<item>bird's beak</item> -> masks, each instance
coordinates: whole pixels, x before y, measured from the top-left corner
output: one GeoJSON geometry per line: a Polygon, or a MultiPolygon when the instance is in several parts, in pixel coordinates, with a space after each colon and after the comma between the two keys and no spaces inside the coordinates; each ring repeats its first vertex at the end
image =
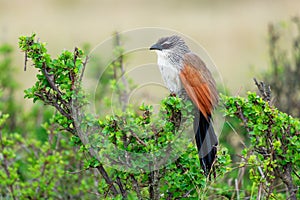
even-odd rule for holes
{"type": "Polygon", "coordinates": [[[161,52],[162,48],[162,45],[160,44],[155,44],[151,46],[150,49],[151,50],[160,50],[161,52]]]}

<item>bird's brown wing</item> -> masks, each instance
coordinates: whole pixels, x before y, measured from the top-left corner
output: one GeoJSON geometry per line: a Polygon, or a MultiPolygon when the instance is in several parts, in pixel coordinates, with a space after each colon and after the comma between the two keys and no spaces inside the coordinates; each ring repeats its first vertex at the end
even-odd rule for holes
{"type": "Polygon", "coordinates": [[[187,93],[190,98],[198,108],[203,115],[204,115],[206,119],[211,115],[212,111],[218,100],[218,96],[214,80],[210,72],[207,68],[202,60],[195,54],[191,53],[187,53],[184,57],[183,62],[183,67],[180,73],[180,78],[185,89],[187,93]]]}

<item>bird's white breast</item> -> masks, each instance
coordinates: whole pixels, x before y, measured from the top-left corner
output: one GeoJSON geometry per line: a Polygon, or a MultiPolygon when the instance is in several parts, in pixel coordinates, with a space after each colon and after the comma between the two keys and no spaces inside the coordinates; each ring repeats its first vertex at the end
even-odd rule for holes
{"type": "Polygon", "coordinates": [[[182,89],[182,84],[179,76],[180,70],[179,68],[171,64],[162,52],[158,51],[157,53],[158,57],[158,63],[159,69],[161,73],[163,79],[167,88],[168,88],[171,93],[180,94],[180,93],[182,89]]]}

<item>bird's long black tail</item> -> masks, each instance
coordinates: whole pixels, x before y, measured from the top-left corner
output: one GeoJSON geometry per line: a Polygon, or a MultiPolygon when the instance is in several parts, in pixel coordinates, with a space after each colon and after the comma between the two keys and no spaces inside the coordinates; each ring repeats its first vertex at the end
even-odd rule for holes
{"type": "Polygon", "coordinates": [[[197,111],[197,114],[194,120],[194,124],[195,138],[198,150],[198,153],[200,161],[201,166],[204,171],[205,175],[208,176],[210,171],[212,167],[212,165],[216,157],[218,141],[216,136],[212,125],[211,116],[209,116],[207,120],[204,115],[199,111],[197,111]]]}

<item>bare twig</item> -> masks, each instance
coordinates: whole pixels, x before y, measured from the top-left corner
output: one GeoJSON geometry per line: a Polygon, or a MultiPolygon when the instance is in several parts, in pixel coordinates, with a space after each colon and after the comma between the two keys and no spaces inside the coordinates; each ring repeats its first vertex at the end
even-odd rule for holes
{"type": "Polygon", "coordinates": [[[54,77],[54,75],[49,74],[46,68],[47,68],[47,66],[45,62],[44,62],[42,66],[42,71],[48,82],[51,88],[55,91],[61,96],[62,96],[62,94],[60,90],[59,90],[55,84],[54,77]]]}
{"type": "MultiPolygon", "coordinates": [[[[120,102],[122,102],[122,111],[126,111],[125,110],[127,106],[128,100],[128,83],[126,78],[125,77],[125,70],[123,60],[123,52],[120,56],[119,54],[117,60],[119,63],[121,72],[120,77],[124,86],[124,90],[120,93],[120,102]]],[[[116,36],[116,46],[119,47],[121,46],[121,42],[119,33],[117,31],[115,38],[116,36]]],[[[116,71],[116,68],[115,69],[116,71]]],[[[116,78],[116,75],[115,76],[116,78]]]]}
{"type": "Polygon", "coordinates": [[[288,163],[285,167],[284,165],[283,173],[279,173],[279,175],[281,179],[287,187],[290,195],[289,199],[294,200],[298,199],[297,198],[296,194],[297,194],[298,189],[296,185],[294,185],[292,175],[291,176],[292,171],[292,167],[291,163],[288,163]]]}
{"type": "Polygon", "coordinates": [[[134,189],[135,189],[137,196],[139,200],[142,200],[142,197],[140,187],[138,182],[135,178],[133,174],[130,175],[130,176],[132,180],[132,184],[134,189]]]}
{"type": "Polygon", "coordinates": [[[296,171],[294,169],[293,172],[298,178],[299,180],[300,178],[300,177],[296,171]]]}
{"type": "MultiPolygon", "coordinates": [[[[225,123],[227,124],[236,135],[237,136],[241,138],[240,134],[237,132],[230,122],[226,121],[225,123]]],[[[244,146],[242,147],[247,148],[246,144],[241,140],[243,139],[239,139],[239,142],[244,146]]]]}
{"type": "Polygon", "coordinates": [[[261,198],[262,191],[263,187],[263,185],[264,184],[260,183],[258,193],[257,200],[260,200],[261,198]]]}
{"type": "Polygon", "coordinates": [[[260,173],[263,179],[265,179],[266,178],[260,166],[258,166],[258,170],[260,173]]]}
{"type": "Polygon", "coordinates": [[[104,165],[99,165],[97,168],[97,169],[105,180],[108,185],[110,185],[110,188],[114,196],[118,195],[119,193],[114,185],[114,183],[108,175],[106,171],[103,166],[104,165]]]}
{"type": "MultiPolygon", "coordinates": [[[[58,100],[63,104],[66,110],[65,114],[63,115],[65,116],[69,119],[71,119],[71,116],[68,114],[66,113],[70,113],[71,108],[70,110],[69,106],[72,104],[70,104],[63,99],[62,96],[63,95],[56,85],[55,84],[54,75],[49,74],[49,72],[47,70],[47,66],[45,62],[44,62],[42,66],[42,71],[48,82],[51,88],[56,92],[57,92],[57,95],[55,99],[58,100]]],[[[53,100],[55,100],[54,99],[50,99],[53,100]]]]}
{"type": "Polygon", "coordinates": [[[24,67],[24,71],[26,71],[27,67],[27,63],[28,59],[27,55],[27,51],[25,51],[25,58],[24,67]]]}
{"type": "Polygon", "coordinates": [[[84,74],[85,72],[86,66],[88,62],[89,58],[89,56],[86,56],[85,61],[83,63],[83,67],[80,75],[79,82],[81,82],[84,74]]]}
{"type": "MultiPolygon", "coordinates": [[[[159,190],[159,170],[151,170],[149,177],[149,189],[150,199],[155,200],[159,200],[160,198],[159,193],[160,195],[159,190]]],[[[150,166],[150,170],[152,167],[153,166],[150,166]]]]}
{"type": "Polygon", "coordinates": [[[181,197],[186,198],[187,198],[192,191],[196,189],[193,188],[191,189],[181,197]]]}
{"type": "Polygon", "coordinates": [[[244,126],[249,134],[250,130],[251,131],[249,127],[247,126],[248,122],[248,120],[244,115],[242,109],[240,105],[239,106],[237,102],[236,101],[236,106],[238,110],[236,114],[237,114],[239,118],[243,121],[244,126]]]}
{"type": "Polygon", "coordinates": [[[123,198],[126,198],[127,196],[127,192],[124,188],[120,178],[118,176],[116,179],[116,184],[118,185],[123,198]]]}
{"type": "Polygon", "coordinates": [[[61,114],[69,119],[71,119],[70,113],[69,115],[62,107],[61,109],[61,107],[57,102],[53,102],[53,99],[49,95],[45,97],[44,95],[39,93],[35,93],[36,97],[37,96],[46,103],[48,103],[50,105],[55,107],[61,114]]]}
{"type": "Polygon", "coordinates": [[[130,130],[131,135],[135,138],[136,138],[136,139],[138,142],[139,143],[143,145],[143,146],[147,146],[147,144],[139,138],[136,134],[136,133],[133,132],[135,131],[130,130]]]}
{"type": "MultiPolygon", "coordinates": [[[[71,86],[70,90],[73,91],[75,88],[75,83],[76,75],[74,71],[72,70],[70,70],[69,73],[69,77],[71,81],[71,86]]],[[[79,48],[75,47],[74,51],[73,64],[75,69],[76,67],[76,62],[78,57],[79,51],[78,53],[78,49],[79,48]]],[[[72,99],[71,100],[72,102],[72,99]]]]}
{"type": "Polygon", "coordinates": [[[257,78],[253,78],[255,83],[258,88],[259,91],[262,96],[263,100],[267,101],[269,104],[271,100],[271,90],[270,86],[266,86],[262,81],[258,83],[259,82],[255,79],[257,78]]]}
{"type": "Polygon", "coordinates": [[[239,182],[236,178],[235,181],[235,188],[237,196],[237,200],[241,199],[239,197],[239,182]]]}

